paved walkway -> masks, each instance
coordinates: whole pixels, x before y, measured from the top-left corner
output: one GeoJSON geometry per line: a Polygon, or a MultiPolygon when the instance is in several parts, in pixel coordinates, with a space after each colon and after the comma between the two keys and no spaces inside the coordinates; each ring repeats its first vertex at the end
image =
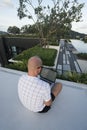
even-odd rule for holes
{"type": "Polygon", "coordinates": [[[63,74],[68,71],[73,72],[82,73],[82,71],[78,63],[76,56],[73,52],[75,52],[75,49],[72,44],[69,44],[63,40],[60,40],[60,46],[58,59],[57,66],[56,68],[59,73],[62,74],[63,74]]]}
{"type": "Polygon", "coordinates": [[[87,60],[83,60],[79,59],[77,60],[81,68],[82,72],[83,73],[87,73],[87,60]]]}
{"type": "MultiPolygon", "coordinates": [[[[51,68],[52,68],[56,69],[58,60],[59,52],[60,46],[51,46],[50,44],[49,48],[56,49],[57,51],[57,55],[55,61],[54,66],[51,66],[51,68]]],[[[49,67],[49,68],[50,68],[50,67],[49,67]]]]}

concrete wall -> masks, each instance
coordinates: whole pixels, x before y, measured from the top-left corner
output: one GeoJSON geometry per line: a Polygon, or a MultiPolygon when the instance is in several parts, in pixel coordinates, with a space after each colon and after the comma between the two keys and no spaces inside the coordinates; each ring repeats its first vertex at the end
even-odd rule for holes
{"type": "Polygon", "coordinates": [[[2,66],[3,66],[8,63],[6,53],[5,48],[3,42],[3,41],[0,37],[0,62],[2,66]]]}
{"type": "Polygon", "coordinates": [[[0,62],[2,65],[3,66],[8,63],[8,60],[11,56],[12,58],[12,52],[11,47],[14,46],[18,48],[21,48],[21,50],[25,50],[34,46],[38,44],[39,44],[40,40],[39,42],[39,39],[35,39],[35,38],[32,39],[28,38],[14,37],[0,37],[0,62]]]}

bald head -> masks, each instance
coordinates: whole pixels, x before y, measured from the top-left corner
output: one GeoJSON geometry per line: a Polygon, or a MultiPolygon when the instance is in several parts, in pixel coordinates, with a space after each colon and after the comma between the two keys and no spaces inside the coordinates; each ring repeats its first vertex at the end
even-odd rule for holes
{"type": "Polygon", "coordinates": [[[42,66],[42,59],[41,61],[40,57],[36,56],[31,57],[28,61],[28,70],[33,70],[38,69],[36,68],[42,66]]]}

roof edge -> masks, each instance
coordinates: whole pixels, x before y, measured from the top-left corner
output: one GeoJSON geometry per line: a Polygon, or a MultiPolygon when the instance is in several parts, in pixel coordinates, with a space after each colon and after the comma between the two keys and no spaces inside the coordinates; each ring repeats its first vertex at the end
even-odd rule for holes
{"type": "MultiPolygon", "coordinates": [[[[67,87],[70,87],[80,89],[86,89],[87,91],[87,85],[85,84],[78,83],[64,80],[58,79],[56,79],[56,82],[60,82],[67,87]]],[[[28,73],[26,72],[20,71],[6,68],[2,67],[0,67],[0,71],[2,71],[6,73],[9,73],[21,76],[21,75],[26,74],[28,73]]]]}

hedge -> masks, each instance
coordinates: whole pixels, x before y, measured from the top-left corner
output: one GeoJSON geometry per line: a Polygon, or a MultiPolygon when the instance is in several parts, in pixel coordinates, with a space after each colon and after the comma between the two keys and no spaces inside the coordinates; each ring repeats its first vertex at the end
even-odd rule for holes
{"type": "Polygon", "coordinates": [[[69,81],[73,81],[74,82],[87,84],[87,73],[77,74],[79,73],[73,72],[67,72],[63,75],[59,75],[58,73],[57,78],[69,81]]]}

